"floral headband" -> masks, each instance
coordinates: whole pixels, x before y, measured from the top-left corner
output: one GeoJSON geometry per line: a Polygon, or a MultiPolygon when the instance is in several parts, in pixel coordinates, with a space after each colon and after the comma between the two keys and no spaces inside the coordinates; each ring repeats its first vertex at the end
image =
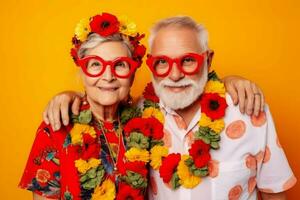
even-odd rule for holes
{"type": "Polygon", "coordinates": [[[72,37],[72,42],[73,46],[71,50],[71,56],[73,57],[75,64],[79,65],[78,64],[78,55],[77,53],[82,43],[86,41],[89,35],[93,33],[96,33],[103,37],[107,37],[118,33],[123,36],[127,37],[134,49],[133,52],[132,58],[136,61],[141,65],[143,56],[145,55],[146,49],[144,45],[140,44],[140,40],[146,35],[144,34],[139,34],[136,29],[136,23],[129,21],[126,17],[122,17],[119,19],[115,16],[111,14],[107,13],[103,13],[100,15],[96,15],[88,19],[82,19],[77,25],[75,29],[75,34],[73,38],[72,37]]]}

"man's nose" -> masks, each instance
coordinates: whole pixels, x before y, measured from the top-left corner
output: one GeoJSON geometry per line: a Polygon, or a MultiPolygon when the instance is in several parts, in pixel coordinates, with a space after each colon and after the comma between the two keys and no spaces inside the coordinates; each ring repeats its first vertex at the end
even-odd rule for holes
{"type": "Polygon", "coordinates": [[[171,67],[172,67],[169,75],[169,78],[174,81],[177,81],[183,78],[184,76],[184,74],[180,71],[178,66],[177,63],[174,62],[171,67]]]}
{"type": "Polygon", "coordinates": [[[113,73],[112,72],[112,68],[111,70],[112,66],[111,65],[107,65],[105,68],[105,70],[102,75],[102,79],[107,81],[110,82],[115,79],[115,77],[113,73]]]}

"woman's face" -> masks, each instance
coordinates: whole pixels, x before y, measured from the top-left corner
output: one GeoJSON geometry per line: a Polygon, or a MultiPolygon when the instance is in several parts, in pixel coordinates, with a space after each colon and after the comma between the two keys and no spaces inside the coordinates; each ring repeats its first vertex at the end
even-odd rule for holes
{"type": "MultiPolygon", "coordinates": [[[[87,97],[96,103],[104,106],[108,106],[115,105],[126,99],[129,93],[132,84],[133,78],[133,74],[128,78],[118,78],[113,75],[111,71],[111,66],[107,65],[106,69],[102,75],[98,77],[90,77],[86,75],[81,71],[84,86],[86,91],[87,97]]],[[[119,57],[125,57],[129,56],[128,54],[128,50],[123,43],[116,41],[105,42],[100,44],[94,48],[87,51],[85,56],[98,56],[107,61],[115,59],[119,57]]]]}

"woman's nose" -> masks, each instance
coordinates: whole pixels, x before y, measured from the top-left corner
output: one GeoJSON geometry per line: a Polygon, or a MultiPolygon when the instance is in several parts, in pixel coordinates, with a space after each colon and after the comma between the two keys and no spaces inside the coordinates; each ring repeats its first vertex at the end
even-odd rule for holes
{"type": "Polygon", "coordinates": [[[102,75],[102,79],[107,81],[110,82],[113,80],[115,80],[115,77],[113,73],[112,72],[112,67],[111,65],[107,65],[105,68],[105,70],[102,75]]]}

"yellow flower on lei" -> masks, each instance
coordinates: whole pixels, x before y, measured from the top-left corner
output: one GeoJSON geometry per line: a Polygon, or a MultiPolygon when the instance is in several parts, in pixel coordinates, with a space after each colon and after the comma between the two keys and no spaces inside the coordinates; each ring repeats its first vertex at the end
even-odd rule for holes
{"type": "Polygon", "coordinates": [[[115,185],[110,179],[106,179],[101,185],[96,187],[93,194],[91,199],[94,200],[114,200],[116,196],[116,190],[115,185]]]}
{"type": "Polygon", "coordinates": [[[87,161],[82,159],[79,159],[75,161],[75,166],[77,169],[81,174],[85,174],[89,169],[94,168],[100,165],[101,164],[101,160],[99,159],[92,158],[87,161]]]}
{"type": "Polygon", "coordinates": [[[91,137],[96,138],[96,133],[94,129],[94,127],[90,126],[91,125],[75,123],[73,127],[70,132],[71,140],[72,144],[77,145],[77,144],[81,145],[83,141],[82,134],[84,133],[88,133],[91,137]]]}
{"type": "Polygon", "coordinates": [[[142,116],[144,118],[154,117],[159,120],[163,125],[164,123],[164,118],[163,113],[158,109],[153,107],[149,107],[145,109],[144,110],[142,116]]]}
{"type": "Polygon", "coordinates": [[[75,32],[76,38],[80,40],[80,41],[84,41],[88,38],[87,37],[91,30],[90,27],[89,23],[89,19],[83,19],[76,25],[75,30],[75,32]]]}
{"type": "Polygon", "coordinates": [[[223,83],[219,81],[215,81],[211,80],[209,81],[208,81],[205,87],[205,93],[218,93],[221,97],[225,97],[225,91],[226,93],[225,87],[223,83]]]}
{"type": "Polygon", "coordinates": [[[153,148],[152,146],[150,157],[150,161],[151,159],[150,165],[151,165],[153,169],[158,170],[162,163],[162,157],[166,157],[168,154],[168,148],[164,146],[156,145],[153,148]]]}
{"type": "Polygon", "coordinates": [[[119,19],[120,23],[120,31],[121,33],[126,35],[133,36],[133,37],[136,36],[137,32],[137,28],[135,23],[131,21],[125,16],[121,16],[119,19]]]}
{"type": "Polygon", "coordinates": [[[198,125],[200,126],[207,127],[211,128],[214,132],[219,133],[224,129],[225,125],[224,120],[222,119],[215,120],[211,120],[208,116],[205,115],[205,113],[201,113],[201,119],[199,121],[198,125]]]}
{"type": "Polygon", "coordinates": [[[149,152],[147,150],[141,149],[140,149],[133,147],[134,148],[130,148],[130,150],[126,151],[125,156],[130,162],[138,161],[147,162],[149,161],[150,155],[149,157],[149,152]]]}
{"type": "Polygon", "coordinates": [[[189,157],[189,155],[182,155],[179,163],[177,169],[178,177],[179,175],[181,185],[185,187],[186,188],[192,188],[199,184],[201,182],[201,178],[197,176],[195,176],[190,172],[188,167],[186,166],[185,162],[189,157]]]}

